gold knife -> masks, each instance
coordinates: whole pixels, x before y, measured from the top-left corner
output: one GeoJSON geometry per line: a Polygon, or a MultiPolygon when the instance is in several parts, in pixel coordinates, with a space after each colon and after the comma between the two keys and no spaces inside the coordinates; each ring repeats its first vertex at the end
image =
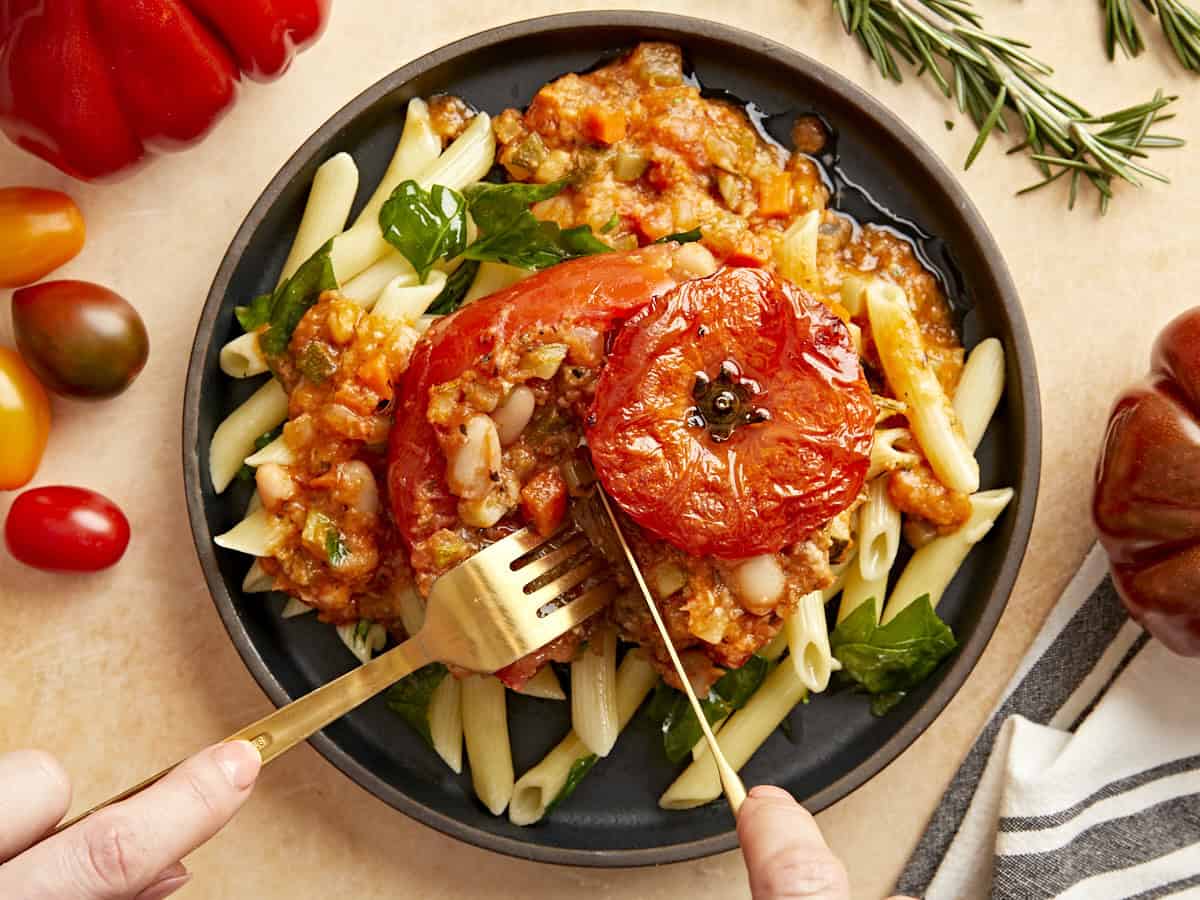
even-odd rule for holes
{"type": "Polygon", "coordinates": [[[746,791],[739,776],[725,758],[705,716],[675,649],[635,558],[628,544],[607,496],[602,487],[597,485],[596,490],[625,557],[649,609],[702,730],[704,736],[716,765],[724,793],[733,813],[736,817],[746,797],[746,791]]]}

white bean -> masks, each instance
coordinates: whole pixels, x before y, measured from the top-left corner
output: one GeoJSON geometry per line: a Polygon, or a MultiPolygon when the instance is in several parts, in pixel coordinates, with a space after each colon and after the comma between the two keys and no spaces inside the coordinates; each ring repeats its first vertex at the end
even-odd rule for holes
{"type": "Polygon", "coordinates": [[[447,483],[452,493],[465,499],[479,499],[487,496],[492,484],[491,475],[499,470],[502,451],[496,424],[488,415],[476,414],[465,425],[466,433],[464,443],[453,452],[447,471],[447,483]]]}
{"type": "Polygon", "coordinates": [[[361,460],[353,460],[341,466],[340,477],[344,490],[344,502],[357,511],[373,515],[378,512],[380,503],[377,483],[369,466],[361,460]]]}
{"type": "Polygon", "coordinates": [[[295,493],[295,483],[286,469],[278,464],[267,463],[257,467],[255,471],[255,478],[259,495],[265,508],[272,512],[276,511],[280,505],[295,493]]]}
{"type": "Polygon", "coordinates": [[[734,570],[731,585],[746,610],[753,614],[766,615],[777,605],[783,594],[785,587],[785,575],[775,554],[763,554],[744,561],[734,570]]]}
{"type": "Polygon", "coordinates": [[[536,403],[534,392],[525,385],[518,385],[491,415],[496,425],[501,445],[508,446],[516,441],[532,417],[536,403]]]}
{"type": "Polygon", "coordinates": [[[676,250],[672,259],[672,273],[684,280],[706,276],[711,274],[717,269],[717,263],[714,256],[708,249],[698,242],[692,242],[683,245],[676,250]]]}

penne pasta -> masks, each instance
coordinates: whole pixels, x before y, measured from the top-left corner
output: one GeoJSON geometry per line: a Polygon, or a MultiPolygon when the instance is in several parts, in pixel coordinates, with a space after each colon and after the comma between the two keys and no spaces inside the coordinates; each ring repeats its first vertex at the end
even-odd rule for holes
{"type": "MultiPolygon", "coordinates": [[[[387,180],[381,182],[372,198],[381,197],[372,215],[367,215],[370,204],[352,227],[334,239],[331,255],[333,270],[339,284],[347,282],[387,255],[392,248],[383,237],[378,220],[379,210],[398,184],[409,179],[416,180],[423,188],[437,183],[459,191],[482,178],[492,166],[495,147],[489,116],[480,112],[457,139],[438,157],[413,170],[403,169],[398,165],[389,165],[387,180]]],[[[412,124],[410,120],[405,127],[406,134],[412,124]]],[[[401,152],[402,147],[397,148],[397,157],[401,152]]],[[[401,146],[406,139],[402,134],[401,146]]]]}
{"type": "Polygon", "coordinates": [[[571,688],[572,728],[589,751],[601,757],[607,756],[615,743],[619,730],[616,691],[616,629],[611,626],[604,626],[595,631],[577,660],[571,663],[571,688]]]}
{"type": "Polygon", "coordinates": [[[264,509],[260,508],[248,515],[230,530],[213,538],[214,542],[217,546],[257,557],[270,557],[284,535],[285,529],[279,520],[264,509]]]}
{"type": "Polygon", "coordinates": [[[1005,362],[1003,346],[998,339],[990,338],[983,341],[974,348],[966,360],[953,400],[953,405],[961,423],[968,448],[974,453],[979,444],[997,407],[1004,389],[1005,375],[1005,362]]]}
{"type": "Polygon", "coordinates": [[[851,565],[846,575],[838,608],[837,622],[841,622],[866,601],[874,598],[876,602],[876,617],[878,618],[885,598],[887,587],[888,573],[884,572],[883,576],[874,580],[868,581],[862,577],[860,565],[851,565]]]}
{"type": "MultiPolygon", "coordinates": [[[[520,826],[530,825],[540,820],[559,798],[573,770],[578,766],[587,765],[591,755],[575,732],[571,732],[538,763],[523,775],[515,784],[509,809],[510,822],[520,826]]],[[[626,653],[617,671],[616,686],[619,728],[624,729],[659,678],[641,650],[632,650],[626,653]]]]}
{"type": "Polygon", "coordinates": [[[284,421],[287,415],[288,397],[282,386],[272,378],[265,383],[220,424],[213,435],[209,450],[209,472],[215,493],[223,492],[237,473],[246,457],[253,453],[255,440],[284,421]]]}
{"type": "Polygon", "coordinates": [[[425,602],[414,585],[410,583],[403,588],[398,598],[401,622],[407,634],[411,637],[416,635],[423,628],[425,613],[425,602]]]}
{"type": "Polygon", "coordinates": [[[281,611],[281,618],[288,619],[314,611],[314,608],[304,603],[296,597],[289,597],[281,611]]]}
{"type": "Polygon", "coordinates": [[[281,284],[293,275],[297,269],[325,243],[344,229],[358,188],[359,174],[357,166],[349,153],[339,152],[324,163],[316,170],[303,214],[290,250],[276,284],[281,284]]]}
{"type": "Polygon", "coordinates": [[[260,560],[256,558],[247,572],[242,583],[242,591],[247,594],[268,592],[273,589],[274,577],[265,571],[262,566],[260,560]]]}
{"type": "Polygon", "coordinates": [[[802,597],[795,613],[785,619],[785,628],[789,650],[789,658],[783,665],[790,665],[795,669],[797,676],[810,693],[821,693],[827,688],[832,672],[841,668],[840,663],[832,656],[822,591],[814,591],[802,597]]]}
{"type": "Polygon", "coordinates": [[[434,130],[426,102],[420,98],[413,98],[408,102],[401,136],[388,166],[368,201],[355,219],[353,227],[368,224],[378,229],[378,216],[384,204],[398,185],[403,181],[414,177],[437,159],[441,152],[441,139],[434,130]]]}
{"type": "Polygon", "coordinates": [[[867,306],[874,339],[887,380],[898,396],[908,407],[910,426],[936,475],[948,488],[973,494],[979,488],[979,467],[964,438],[961,424],[926,357],[920,331],[903,291],[893,285],[878,280],[871,282],[866,292],[867,306]]]}
{"type": "Polygon", "coordinates": [[[921,596],[928,594],[935,609],[947,587],[972,547],[988,533],[996,519],[1012,499],[1013,491],[1007,487],[973,494],[970,498],[971,514],[967,522],[953,533],[936,538],[915,552],[903,570],[887,602],[881,621],[885,624],[895,618],[897,614],[921,596]]]}
{"type": "Polygon", "coordinates": [[[472,675],[461,681],[462,723],[473,786],[477,796],[493,815],[503,814],[513,793],[514,775],[507,721],[505,689],[502,683],[493,676],[472,675]]]}
{"type": "Polygon", "coordinates": [[[842,562],[831,567],[834,577],[834,581],[822,591],[823,602],[827,603],[841,592],[851,569],[855,569],[856,552],[852,550],[850,556],[842,562]]]}
{"type": "Polygon", "coordinates": [[[848,311],[851,316],[860,316],[866,309],[866,291],[869,283],[867,279],[854,275],[848,275],[843,280],[841,285],[840,300],[843,307],[848,311]]]}
{"type": "Polygon", "coordinates": [[[392,250],[377,262],[339,288],[339,294],[368,309],[372,308],[385,288],[394,282],[414,285],[418,283],[416,273],[408,262],[398,251],[392,250]]]}
{"type": "Polygon", "coordinates": [[[409,282],[405,276],[398,276],[384,288],[372,309],[372,315],[391,321],[402,321],[413,325],[418,321],[428,307],[437,297],[445,285],[447,275],[435,270],[430,272],[425,283],[417,284],[409,282]]]}
{"type": "Polygon", "coordinates": [[[428,716],[431,740],[435,751],[455,774],[461,774],[464,738],[461,681],[448,672],[433,691],[428,710],[428,716]]]}
{"type": "MultiPolygon", "coordinates": [[[[730,716],[717,739],[723,753],[732,767],[739,771],[751,757],[805,696],[807,691],[794,666],[784,663],[774,668],[762,685],[742,708],[730,716]]],[[[671,810],[691,809],[709,802],[720,796],[722,789],[716,766],[710,754],[704,754],[692,762],[659,799],[660,807],[671,810]]]]}
{"type": "Polygon", "coordinates": [[[337,625],[336,630],[343,643],[360,662],[364,664],[369,661],[375,653],[383,649],[386,643],[387,633],[383,625],[373,623],[363,618],[360,622],[337,625]]]}
{"type": "Polygon", "coordinates": [[[819,228],[822,218],[822,210],[816,209],[796,219],[780,237],[775,256],[781,274],[791,282],[809,291],[815,291],[820,285],[817,257],[819,228]]]}
{"type": "Polygon", "coordinates": [[[547,665],[542,668],[516,692],[524,695],[543,699],[560,700],[566,700],[566,695],[558,678],[551,665],[547,665]]]}
{"type": "Polygon", "coordinates": [[[466,305],[491,294],[507,288],[535,273],[516,267],[494,262],[482,262],[470,287],[464,297],[462,305],[466,305]]]}
{"type": "Polygon", "coordinates": [[[224,373],[235,378],[251,377],[268,371],[268,363],[261,349],[258,331],[250,331],[226,343],[222,348],[219,355],[219,364],[224,373]]]}
{"type": "Polygon", "coordinates": [[[257,467],[267,463],[272,463],[285,466],[294,464],[296,460],[295,453],[284,436],[280,435],[264,447],[247,457],[244,461],[246,465],[257,467]]]}
{"type": "Polygon", "coordinates": [[[901,526],[901,514],[889,498],[886,477],[880,477],[869,483],[867,499],[858,510],[859,521],[857,534],[858,548],[857,556],[860,573],[864,581],[870,582],[885,578],[895,561],[900,546],[901,526]]]}
{"type": "Polygon", "coordinates": [[[872,450],[870,466],[867,479],[872,481],[885,474],[898,469],[911,469],[920,464],[921,458],[918,453],[896,447],[898,443],[912,444],[913,438],[911,431],[906,428],[876,429],[872,450]]]}
{"type": "MultiPolygon", "coordinates": [[[[693,747],[691,753],[693,760],[699,759],[702,755],[708,751],[707,739],[701,737],[693,747]]],[[[720,730],[728,719],[728,716],[710,725],[711,730],[715,736],[719,734],[720,730]]]]}

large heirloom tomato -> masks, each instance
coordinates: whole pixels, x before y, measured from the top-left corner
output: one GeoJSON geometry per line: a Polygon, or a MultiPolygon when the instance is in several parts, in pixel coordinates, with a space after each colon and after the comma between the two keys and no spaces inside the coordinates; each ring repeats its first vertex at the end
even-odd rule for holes
{"type": "Polygon", "coordinates": [[[846,325],[824,306],[790,284],[760,269],[734,268],[682,284],[648,304],[619,331],[599,381],[586,433],[596,472],[605,489],[641,527],[693,555],[741,558],[778,550],[806,536],[855,501],[868,471],[876,412],[846,325]]]}
{"type": "Polygon", "coordinates": [[[583,327],[604,332],[677,282],[671,272],[673,246],[662,245],[622,254],[605,254],[558,264],[504,291],[488,296],[435,323],[417,346],[397,391],[398,405],[390,440],[388,481],[392,509],[402,534],[410,545],[438,529],[455,524],[457,499],[451,495],[445,480],[446,461],[427,417],[430,388],[454,379],[488,359],[492,351],[540,328],[583,327]]]}
{"type": "Polygon", "coordinates": [[[1152,354],[1151,372],[1144,381],[1122,393],[1112,411],[1096,475],[1093,515],[1110,560],[1114,582],[1130,614],[1174,652],[1200,657],[1200,308],[1194,308],[1172,321],[1159,336],[1152,354]]]}

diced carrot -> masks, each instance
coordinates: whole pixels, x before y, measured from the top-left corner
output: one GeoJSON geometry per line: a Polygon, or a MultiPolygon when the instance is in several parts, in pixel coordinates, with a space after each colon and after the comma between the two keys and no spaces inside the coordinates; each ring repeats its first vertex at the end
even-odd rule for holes
{"type": "Polygon", "coordinates": [[[787,173],[779,173],[759,183],[759,198],[758,213],[763,216],[785,216],[790,214],[792,201],[792,187],[791,176],[787,173]]]}
{"type": "Polygon", "coordinates": [[[627,132],[627,122],[623,110],[613,110],[598,106],[590,106],[584,112],[584,123],[585,133],[594,141],[605,144],[612,144],[623,139],[627,132]]]}
{"type": "Polygon", "coordinates": [[[522,512],[528,524],[542,536],[548,536],[556,530],[565,516],[568,496],[567,485],[556,467],[541,472],[524,485],[520,492],[522,512]]]}
{"type": "Polygon", "coordinates": [[[380,354],[371,357],[358,368],[356,374],[359,379],[376,393],[382,395],[389,393],[390,381],[387,360],[380,354]]]}

